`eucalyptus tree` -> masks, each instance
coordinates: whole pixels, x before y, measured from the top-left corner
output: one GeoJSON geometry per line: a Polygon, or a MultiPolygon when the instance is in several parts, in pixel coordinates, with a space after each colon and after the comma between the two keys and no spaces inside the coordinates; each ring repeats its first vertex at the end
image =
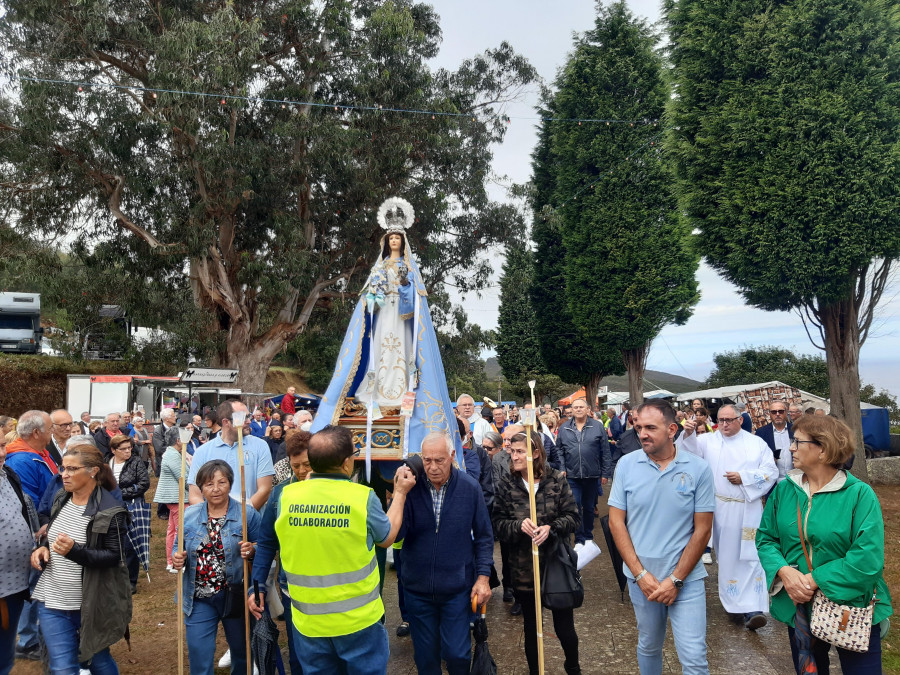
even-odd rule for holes
{"type": "Polygon", "coordinates": [[[204,333],[215,338],[215,364],[240,369],[239,385],[260,392],[270,360],[306,327],[317,305],[357,291],[374,256],[379,235],[373,213],[386,196],[402,195],[415,205],[419,221],[408,235],[430,285],[461,277],[474,286],[487,279],[491,266],[478,253],[517,234],[515,210],[491,201],[485,190],[494,143],[502,141],[507,125],[502,106],[536,77],[533,68],[506,43],[463,62],[454,72],[429,68],[441,41],[439,18],[430,6],[403,0],[225,0],[149,3],[142,0],[83,0],[74,4],[47,0],[6,0],[0,28],[4,70],[13,83],[2,104],[0,156],[4,196],[16,211],[15,226],[23,231],[63,234],[88,256],[104,251],[139,283],[177,288],[188,284],[204,333]]]}

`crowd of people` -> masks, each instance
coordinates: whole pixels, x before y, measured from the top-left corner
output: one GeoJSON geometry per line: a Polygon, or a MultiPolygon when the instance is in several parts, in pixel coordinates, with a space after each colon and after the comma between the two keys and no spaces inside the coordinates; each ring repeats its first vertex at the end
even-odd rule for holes
{"type": "MultiPolygon", "coordinates": [[[[774,618],[786,625],[797,673],[810,658],[822,673],[828,672],[829,643],[809,638],[808,609],[818,597],[854,608],[873,608],[862,651],[837,648],[843,673],[880,673],[881,643],[892,609],[884,577],[884,525],[875,491],[846,471],[855,446],[847,425],[831,416],[803,410],[792,401],[772,400],[758,429],[740,404],[726,403],[711,411],[701,399],[680,410],[664,400],[604,409],[579,398],[559,407],[476,406],[473,396],[462,395],[455,408],[464,454],[457,458],[454,441],[441,431],[428,434],[408,461],[382,465],[370,484],[359,470],[359,452],[349,428],[329,425],[311,434],[311,411],[251,409],[234,399],[194,415],[166,409],[152,426],[139,414],[113,412],[96,422],[86,413],[76,422],[66,410],[26,411],[16,419],[0,417],[0,526],[5,538],[0,557],[0,598],[5,616],[0,635],[0,675],[9,674],[15,659],[44,659],[51,673],[118,673],[109,647],[127,636],[140,569],[149,567],[152,506],[166,519],[165,570],[181,577],[190,673],[213,673],[217,633],[221,623],[229,649],[217,665],[247,673],[245,605],[256,621],[266,612],[286,620],[290,673],[385,673],[389,656],[382,592],[387,548],[394,554],[401,620],[395,634],[411,638],[416,669],[421,675],[468,674],[472,656],[471,622],[497,587],[512,616],[521,615],[528,672],[539,673],[533,546],[541,565],[559,541],[571,542],[576,553],[593,542],[599,497],[609,488],[609,526],[623,565],[638,632],[637,667],[643,675],[661,673],[663,640],[670,622],[684,674],[707,674],[705,581],[708,564],[718,565],[718,600],[733,620],[753,632],[774,618]],[[183,547],[177,545],[178,502],[185,504],[183,547]],[[259,594],[244,595],[244,560],[249,570],[259,594]],[[238,417],[242,417],[243,495],[240,480],[238,417]],[[242,530],[242,498],[246,503],[246,538],[242,530]],[[531,451],[533,484],[528,481],[528,447],[531,451]],[[191,440],[183,443],[178,429],[190,429],[191,440]]],[[[553,634],[562,647],[566,674],[581,673],[575,611],[552,609],[553,634]]]]}

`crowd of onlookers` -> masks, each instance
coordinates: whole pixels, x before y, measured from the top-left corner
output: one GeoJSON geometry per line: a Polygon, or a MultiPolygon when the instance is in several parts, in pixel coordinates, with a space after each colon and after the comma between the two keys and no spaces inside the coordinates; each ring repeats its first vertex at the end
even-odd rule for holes
{"type": "MultiPolygon", "coordinates": [[[[462,395],[454,407],[464,454],[457,458],[452,439],[439,431],[426,436],[414,462],[381,462],[370,480],[359,469],[359,450],[346,427],[328,426],[312,435],[310,410],[252,410],[236,399],[200,411],[164,409],[155,425],[136,413],[112,413],[95,422],[86,413],[76,422],[66,410],[26,411],[18,420],[0,416],[0,524],[6,538],[0,553],[0,599],[9,617],[0,633],[0,675],[8,673],[15,658],[44,659],[52,672],[118,673],[108,647],[126,635],[141,569],[150,566],[151,476],[158,476],[153,498],[158,516],[166,519],[166,572],[182,574],[183,608],[191,673],[213,673],[217,627],[222,624],[229,649],[217,665],[246,672],[244,605],[258,618],[264,610],[286,621],[291,673],[331,673],[356,663],[348,672],[383,673],[388,659],[381,593],[388,548],[397,572],[400,621],[395,634],[412,639],[418,673],[469,673],[473,605],[484,604],[498,586],[512,616],[523,616],[525,658],[530,673],[539,672],[532,548],[543,566],[568,541],[575,555],[593,544],[598,497],[609,489],[609,527],[619,551],[638,625],[640,672],[658,672],[668,620],[685,673],[706,673],[704,564],[712,564],[710,542],[718,555],[720,601],[734,620],[755,631],[771,615],[788,625],[795,666],[806,651],[827,673],[827,649],[802,644],[791,608],[810,602],[817,590],[853,604],[863,603],[867,584],[877,591],[867,653],[838,649],[844,672],[861,672],[880,658],[880,633],[890,609],[890,597],[883,580],[883,525],[875,493],[843,469],[854,449],[849,430],[838,420],[781,400],[769,403],[768,423],[754,429],[741,405],[726,403],[711,411],[698,399],[679,411],[664,400],[595,410],[581,397],[558,407],[476,406],[472,396],[462,395]],[[809,515],[807,536],[816,541],[816,569],[799,555],[796,522],[784,515],[795,504],[809,515]],[[296,518],[296,513],[345,513],[346,502],[359,504],[364,514],[358,530],[339,518],[296,518]],[[243,559],[252,560],[252,577],[262,590],[259,600],[243,597],[243,559]],[[184,547],[176,546],[179,502],[184,503],[184,547]],[[242,536],[242,482],[247,514],[247,537],[242,536]],[[750,530],[755,536],[753,556],[743,548],[750,530]],[[531,520],[529,489],[533,489],[537,518],[531,520]],[[864,538],[853,519],[865,517],[864,538]],[[529,451],[534,484],[528,483],[529,451]]],[[[553,607],[553,634],[563,647],[565,673],[581,673],[573,606],[553,607]]]]}

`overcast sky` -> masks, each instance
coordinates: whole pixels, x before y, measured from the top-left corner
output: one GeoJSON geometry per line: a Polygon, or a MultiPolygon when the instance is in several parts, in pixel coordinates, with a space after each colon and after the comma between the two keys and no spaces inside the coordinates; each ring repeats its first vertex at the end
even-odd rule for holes
{"type": "MultiPolygon", "coordinates": [[[[454,69],[464,59],[506,40],[521,54],[527,57],[546,81],[551,82],[571,49],[573,33],[591,29],[596,11],[594,2],[587,0],[560,0],[549,12],[546,0],[432,0],[440,16],[444,43],[434,65],[454,69]]],[[[749,346],[778,345],[802,353],[821,353],[812,346],[798,317],[792,313],[760,311],[746,306],[734,287],[702,264],[698,276],[702,297],[687,325],[664,329],[653,345],[648,362],[649,368],[698,379],[704,379],[711,371],[713,354],[749,346]]],[[[882,306],[878,325],[862,349],[860,370],[862,379],[900,396],[900,360],[897,348],[900,331],[900,300],[895,296],[900,287],[897,283],[882,306]]],[[[507,110],[513,118],[505,142],[495,149],[494,171],[516,182],[526,182],[530,175],[530,155],[535,143],[535,121],[521,118],[535,118],[536,88],[507,110]]],[[[463,302],[472,321],[486,328],[496,328],[499,289],[494,286],[482,290],[480,298],[471,292],[463,302]]],[[[660,20],[660,2],[630,0],[628,4],[632,11],[654,23],[660,20]]]]}

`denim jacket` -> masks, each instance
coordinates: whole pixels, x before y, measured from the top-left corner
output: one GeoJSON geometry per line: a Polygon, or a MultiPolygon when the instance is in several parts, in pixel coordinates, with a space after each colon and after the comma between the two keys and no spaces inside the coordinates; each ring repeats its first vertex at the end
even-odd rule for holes
{"type": "MultiPolygon", "coordinates": [[[[184,516],[184,544],[187,554],[186,567],[183,576],[183,609],[186,616],[190,616],[193,605],[197,560],[197,550],[207,534],[206,524],[208,520],[207,504],[205,501],[186,508],[184,516]]],[[[243,580],[243,561],[240,554],[240,546],[242,539],[241,505],[238,500],[230,497],[225,523],[221,532],[225,557],[227,584],[241,584],[243,580]]],[[[253,507],[248,505],[247,510],[248,535],[249,541],[257,541],[261,519],[259,514],[253,507]]],[[[177,539],[172,551],[177,553],[177,539]]]]}

